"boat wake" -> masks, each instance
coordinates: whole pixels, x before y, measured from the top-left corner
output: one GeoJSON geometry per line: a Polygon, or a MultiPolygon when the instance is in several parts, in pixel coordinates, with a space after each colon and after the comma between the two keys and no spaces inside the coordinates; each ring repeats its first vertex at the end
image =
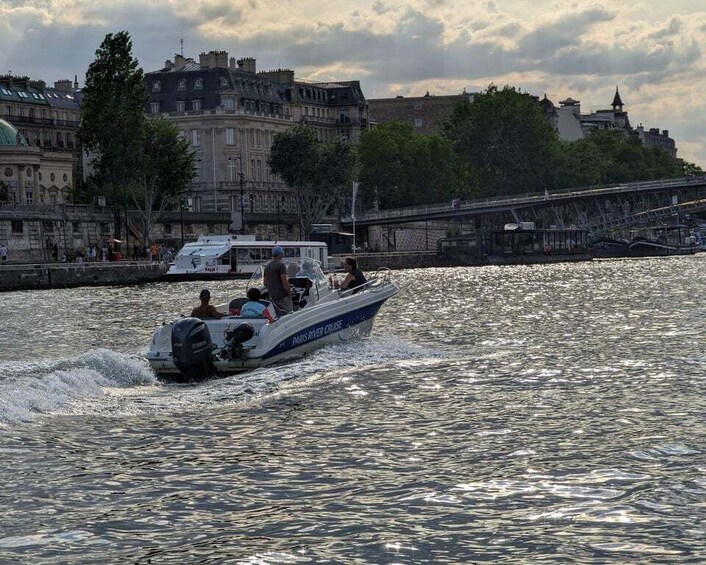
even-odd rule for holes
{"type": "Polygon", "coordinates": [[[147,362],[139,356],[122,354],[103,349],[94,350],[73,358],[32,362],[11,362],[0,364],[0,426],[30,423],[47,416],[76,416],[119,417],[168,415],[175,412],[198,411],[209,407],[247,404],[284,391],[287,386],[307,387],[323,380],[334,380],[348,374],[442,356],[438,351],[420,347],[394,338],[365,338],[357,341],[325,347],[299,360],[257,369],[247,373],[189,385],[165,384],[157,380],[147,362]]]}
{"type": "Polygon", "coordinates": [[[104,349],[98,349],[73,358],[30,362],[9,362],[0,364],[0,425],[34,421],[39,416],[45,414],[72,414],[72,404],[85,399],[102,397],[115,389],[125,389],[158,382],[147,363],[135,357],[117,353],[104,349]]]}

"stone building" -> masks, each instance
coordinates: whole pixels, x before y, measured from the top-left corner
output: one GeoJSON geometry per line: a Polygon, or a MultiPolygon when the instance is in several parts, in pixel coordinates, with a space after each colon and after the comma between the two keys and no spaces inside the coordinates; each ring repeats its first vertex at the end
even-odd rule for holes
{"type": "MultiPolygon", "coordinates": [[[[368,126],[367,104],[358,81],[327,83],[310,83],[296,80],[292,70],[257,71],[255,58],[242,58],[237,61],[225,51],[212,51],[201,54],[198,61],[178,55],[167,61],[162,69],[144,74],[150,98],[146,110],[150,116],[161,115],[174,123],[184,138],[189,140],[197,156],[197,177],[191,186],[189,212],[228,214],[231,222],[225,228],[235,232],[243,230],[243,223],[248,224],[248,232],[256,224],[286,224],[279,233],[283,237],[291,237],[296,221],[294,198],[280,179],[271,174],[267,162],[274,135],[302,122],[314,126],[321,141],[329,142],[341,136],[356,143],[362,130],[368,126]]],[[[211,227],[215,233],[222,228],[211,227]]]]}
{"type": "Polygon", "coordinates": [[[3,168],[2,180],[11,187],[9,200],[22,203],[63,202],[74,187],[75,180],[80,178],[80,152],[76,139],[79,126],[79,105],[76,82],[62,80],[55,83],[54,87],[47,87],[43,81],[32,81],[28,77],[0,76],[0,116],[15,127],[26,141],[28,148],[24,153],[33,155],[26,163],[20,162],[10,166],[13,170],[11,175],[7,166],[3,168]]]}
{"type": "Polygon", "coordinates": [[[9,199],[0,201],[0,243],[6,244],[10,250],[10,259],[14,261],[28,261],[55,260],[64,254],[70,258],[83,251],[87,246],[95,243],[100,245],[113,234],[113,216],[111,212],[86,206],[69,205],[61,198],[62,192],[57,192],[57,198],[52,198],[51,183],[47,199],[35,201],[33,194],[43,194],[40,170],[50,177],[56,173],[46,173],[50,170],[62,170],[60,166],[62,158],[66,171],[71,169],[70,155],[63,152],[46,156],[38,146],[29,145],[17,129],[6,121],[0,119],[0,169],[2,176],[0,191],[8,193],[9,199]]]}
{"type": "Polygon", "coordinates": [[[396,121],[412,125],[419,134],[439,134],[444,121],[450,118],[456,105],[464,101],[472,102],[476,95],[465,92],[455,95],[432,95],[428,92],[422,97],[408,97],[398,96],[394,98],[368,99],[369,117],[372,124],[381,124],[392,121],[396,121]]]}
{"type": "Polygon", "coordinates": [[[539,103],[543,111],[556,130],[560,138],[565,141],[574,141],[586,138],[592,131],[604,129],[618,130],[626,132],[636,132],[645,146],[654,146],[659,147],[676,157],[677,150],[673,139],[669,137],[669,130],[664,130],[660,133],[659,129],[653,128],[647,130],[641,125],[634,130],[631,125],[617,86],[616,91],[610,109],[604,109],[586,114],[581,113],[581,102],[570,97],[559,102],[560,106],[556,107],[545,95],[539,103]]]}

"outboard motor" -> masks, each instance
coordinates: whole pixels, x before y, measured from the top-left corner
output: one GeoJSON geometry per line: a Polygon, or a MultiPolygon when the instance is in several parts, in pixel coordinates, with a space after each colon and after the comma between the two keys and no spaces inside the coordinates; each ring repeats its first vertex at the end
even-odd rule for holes
{"type": "Polygon", "coordinates": [[[255,329],[251,324],[243,323],[232,329],[226,331],[224,335],[224,346],[222,352],[223,352],[232,359],[243,359],[243,351],[242,344],[252,338],[255,334],[255,329]]]}
{"type": "Polygon", "coordinates": [[[172,348],[174,364],[188,381],[202,380],[214,374],[215,370],[211,358],[211,354],[215,346],[212,341],[208,327],[203,321],[197,318],[187,317],[176,321],[172,328],[172,348]]]}

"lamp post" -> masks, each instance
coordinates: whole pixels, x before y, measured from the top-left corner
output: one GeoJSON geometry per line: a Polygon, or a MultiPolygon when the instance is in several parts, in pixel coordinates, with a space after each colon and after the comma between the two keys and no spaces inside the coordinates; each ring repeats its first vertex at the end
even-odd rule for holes
{"type": "Polygon", "coordinates": [[[278,197],[277,195],[276,199],[277,211],[277,239],[279,242],[280,236],[280,227],[281,223],[280,214],[281,210],[284,206],[285,198],[284,196],[278,197]]]}
{"type": "Polygon", "coordinates": [[[180,203],[180,226],[181,244],[181,248],[185,247],[184,246],[184,222],[183,218],[184,206],[184,199],[181,195],[179,205],[180,203]]]}
{"type": "MultiPolygon", "coordinates": [[[[231,187],[234,180],[234,170],[236,166],[233,160],[229,155],[226,160],[227,160],[227,167],[229,171],[229,172],[231,187]]],[[[233,211],[233,201],[231,196],[231,211],[233,211]]],[[[242,206],[242,194],[241,196],[241,208],[242,206]]]]}

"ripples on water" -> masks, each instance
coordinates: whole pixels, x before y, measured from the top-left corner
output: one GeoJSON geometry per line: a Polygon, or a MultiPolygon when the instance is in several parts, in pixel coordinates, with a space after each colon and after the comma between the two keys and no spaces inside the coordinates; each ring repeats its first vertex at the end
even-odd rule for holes
{"type": "MultiPolygon", "coordinates": [[[[1,294],[4,330],[0,335],[0,457],[3,482],[0,499],[0,563],[555,563],[701,563],[706,557],[705,371],[704,284],[704,256],[547,266],[417,270],[395,273],[404,290],[381,310],[372,336],[360,342],[327,348],[303,360],[191,387],[157,383],[142,357],[156,323],[191,309],[202,283],[1,294]]],[[[242,281],[208,284],[219,302],[244,289],[242,281]]]]}

